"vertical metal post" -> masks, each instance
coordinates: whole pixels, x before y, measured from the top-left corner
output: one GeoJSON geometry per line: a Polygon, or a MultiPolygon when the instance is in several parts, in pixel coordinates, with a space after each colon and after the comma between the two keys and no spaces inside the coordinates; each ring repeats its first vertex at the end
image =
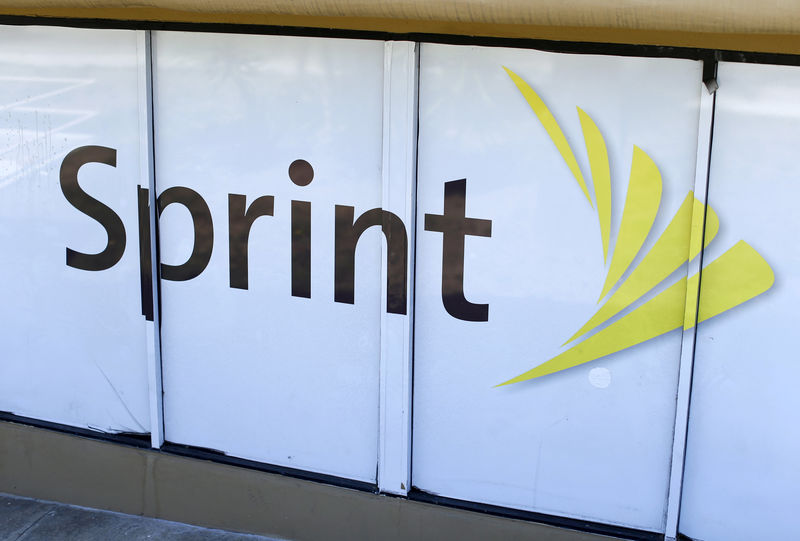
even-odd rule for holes
{"type": "Polygon", "coordinates": [[[153,321],[147,321],[147,336],[148,348],[147,363],[151,436],[151,447],[160,448],[164,441],[163,402],[162,372],[161,367],[159,280],[158,268],[156,191],[155,180],[153,116],[153,69],[152,36],[150,31],[137,31],[137,47],[139,51],[139,72],[138,76],[139,106],[140,172],[142,178],[142,184],[148,186],[149,202],[150,237],[153,314],[153,321]]]}
{"type": "MultiPolygon", "coordinates": [[[[693,287],[687,282],[686,305],[695,308],[686,310],[686,317],[694,320],[684,322],[682,341],[674,428],[672,456],[665,523],[665,539],[671,541],[677,539],[688,428],[695,346],[700,283],[693,287]]],[[[703,216],[692,216],[690,243],[704,243],[706,218],[705,207],[707,201],[713,131],[714,108],[716,96],[716,81],[705,81],[701,93],[694,194],[696,198],[703,203],[703,216]]],[[[692,276],[702,271],[703,250],[701,248],[698,257],[688,263],[687,276],[692,276]]]]}
{"type": "Polygon", "coordinates": [[[381,352],[380,356],[379,397],[378,487],[382,492],[404,495],[409,491],[411,451],[411,401],[413,336],[415,216],[416,204],[417,88],[418,72],[418,45],[412,42],[390,42],[385,43],[384,84],[382,183],[382,208],[396,214],[407,224],[409,253],[407,265],[408,279],[407,316],[386,313],[386,244],[383,245],[382,272],[381,352]]]}

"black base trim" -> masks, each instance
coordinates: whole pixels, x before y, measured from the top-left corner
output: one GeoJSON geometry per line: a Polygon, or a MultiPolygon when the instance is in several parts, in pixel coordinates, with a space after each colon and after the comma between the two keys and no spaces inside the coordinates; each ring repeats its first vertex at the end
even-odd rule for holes
{"type": "Polygon", "coordinates": [[[210,461],[268,473],[277,474],[304,480],[318,482],[335,486],[373,493],[378,493],[377,484],[345,478],[332,475],[319,473],[282,466],[269,464],[235,457],[216,450],[169,442],[165,442],[160,449],[163,453],[210,461]]]}
{"type": "Polygon", "coordinates": [[[435,495],[421,490],[413,486],[408,495],[408,499],[422,502],[503,517],[540,523],[562,528],[609,536],[636,541],[663,541],[664,534],[659,533],[571,518],[563,517],[487,504],[467,501],[435,495]]]}
{"type": "Polygon", "coordinates": [[[51,430],[59,432],[107,442],[121,444],[144,449],[150,448],[151,442],[151,435],[148,433],[129,433],[125,432],[113,433],[83,428],[21,416],[8,412],[4,412],[0,411],[0,421],[3,421],[51,430]]]}

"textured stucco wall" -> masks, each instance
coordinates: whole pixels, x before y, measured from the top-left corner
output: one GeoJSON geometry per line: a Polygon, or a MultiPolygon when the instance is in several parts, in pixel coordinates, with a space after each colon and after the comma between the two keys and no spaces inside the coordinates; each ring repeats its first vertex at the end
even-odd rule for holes
{"type": "Polygon", "coordinates": [[[336,0],[24,0],[4,0],[0,3],[7,8],[39,9],[44,8],[152,8],[199,13],[280,15],[312,17],[350,17],[509,25],[609,28],[619,29],[729,33],[795,34],[800,32],[800,2],[772,0],[755,2],[750,0],[497,0],[336,0]]]}
{"type": "Polygon", "coordinates": [[[750,0],[380,0],[5,0],[0,0],[0,15],[180,22],[252,24],[376,31],[399,33],[424,33],[676,46],[800,54],[800,2],[773,0],[755,2],[750,0]]]}
{"type": "Polygon", "coordinates": [[[463,541],[480,541],[488,539],[511,539],[521,541],[607,541],[610,537],[369,493],[148,450],[141,449],[0,421],[0,492],[188,523],[300,541],[378,539],[388,541],[457,539],[463,541]]]}

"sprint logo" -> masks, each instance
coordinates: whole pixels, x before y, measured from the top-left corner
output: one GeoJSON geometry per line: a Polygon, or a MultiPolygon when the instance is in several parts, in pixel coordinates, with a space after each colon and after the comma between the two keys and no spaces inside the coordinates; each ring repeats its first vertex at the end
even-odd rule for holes
{"type": "Polygon", "coordinates": [[[562,346],[572,345],[563,352],[498,386],[521,382],[561,371],[623,350],[679,328],[688,329],[699,323],[733,308],[767,291],[774,282],[774,274],[768,262],[742,239],[702,269],[703,286],[697,308],[691,300],[698,298],[699,274],[679,280],[637,308],[622,317],[615,317],[669,277],[677,269],[700,254],[701,250],[713,240],[719,230],[719,219],[714,210],[697,200],[690,191],[656,242],[624,280],[619,283],[651,233],[651,228],[660,209],[662,181],[657,165],[643,150],[634,146],[626,199],[614,248],[609,260],[609,247],[611,235],[611,194],[612,186],[607,149],[602,133],[588,114],[577,107],[587,153],[594,193],[594,203],[572,149],[558,123],[544,102],[524,80],[508,68],[504,68],[535,114],[561,155],[590,205],[596,207],[607,276],[598,299],[599,309],[562,346]],[[610,321],[609,325],[591,335],[592,330],[610,321]]]}

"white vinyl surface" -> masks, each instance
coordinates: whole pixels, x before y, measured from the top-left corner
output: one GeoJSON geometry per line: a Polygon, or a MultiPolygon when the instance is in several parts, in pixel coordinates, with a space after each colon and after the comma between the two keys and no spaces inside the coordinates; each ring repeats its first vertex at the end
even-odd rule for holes
{"type": "MultiPolygon", "coordinates": [[[[700,127],[701,63],[689,60],[562,54],[534,50],[305,37],[153,32],[153,131],[149,135],[145,32],[0,25],[0,327],[0,412],[107,432],[147,433],[159,425],[159,376],[163,376],[164,438],[169,442],[217,450],[229,456],[376,484],[381,491],[404,496],[411,487],[445,497],[664,533],[669,488],[674,424],[686,407],[675,407],[683,335],[679,329],[599,359],[533,380],[497,387],[568,349],[563,343],[595,313],[606,273],[598,217],[546,130],[503,67],[525,79],[554,115],[593,195],[592,175],[576,106],[593,118],[608,148],[611,179],[611,258],[625,203],[634,145],[654,160],[663,181],[660,209],[645,243],[621,280],[643,259],[694,186],[700,127]],[[149,136],[153,139],[157,193],[178,187],[193,190],[210,210],[212,227],[195,232],[188,207],[171,203],[157,221],[161,263],[178,267],[190,257],[196,239],[213,242],[209,265],[192,280],[160,280],[161,358],[141,306],[137,186],[149,186],[149,136]],[[407,314],[388,312],[388,245],[378,225],[366,229],[356,247],[354,303],[334,302],[336,207],[353,207],[354,218],[382,206],[403,220],[407,235],[407,314]],[[466,218],[491,220],[491,237],[466,235],[463,286],[466,302],[488,305],[488,321],[459,320],[445,310],[442,295],[443,233],[425,229],[426,217],[443,214],[445,184],[464,179],[466,218]],[[127,242],[120,260],[105,271],[82,270],[66,265],[66,249],[97,254],[108,242],[105,228],[69,203],[60,186],[60,167],[67,153],[89,144],[116,150],[116,167],[92,162],[79,169],[79,187],[120,216],[127,242]],[[247,208],[261,196],[274,196],[273,214],[257,217],[249,231],[248,289],[231,287],[229,194],[245,196],[247,208]],[[311,296],[292,296],[293,227],[292,202],[311,205],[311,296]],[[311,163],[314,178],[305,186],[291,182],[288,167],[298,159],[311,163]]],[[[796,535],[800,396],[794,386],[800,377],[794,345],[800,250],[794,240],[800,221],[797,210],[800,67],[720,63],[707,201],[720,219],[720,231],[704,253],[706,266],[742,239],[762,255],[776,275],[769,291],[698,326],[679,532],[700,540],[794,539],[796,535]]],[[[618,315],[628,314],[686,275],[685,265],[618,315]]],[[[680,469],[674,469],[671,517],[677,516],[680,469]]]]}
{"type": "MultiPolygon", "coordinates": [[[[165,437],[168,441],[215,449],[234,456],[375,483],[378,433],[378,374],[380,347],[382,233],[377,226],[366,231],[357,245],[354,304],[334,302],[334,205],[354,205],[356,217],[381,205],[383,42],[285,37],[158,32],[154,34],[156,180],[159,192],[176,185],[192,188],[205,199],[213,215],[214,247],[209,266],[197,278],[182,282],[162,280],[162,355],[164,386],[165,437]],[[274,215],[257,218],[251,229],[249,247],[249,290],[229,288],[228,193],[247,195],[247,205],[261,195],[274,195],[274,215]],[[291,200],[311,202],[311,299],[291,296],[291,200]],[[297,158],[313,165],[314,181],[303,187],[292,184],[286,171],[297,158]]],[[[193,234],[189,212],[178,203],[167,207],[160,219],[162,263],[177,265],[185,262],[192,250],[193,234]]]]}
{"type": "Polygon", "coordinates": [[[145,52],[137,49],[137,32],[127,31],[0,26],[0,251],[3,255],[0,276],[3,294],[0,306],[0,411],[101,431],[149,433],[146,366],[146,324],[141,312],[137,200],[137,184],[147,185],[146,172],[140,171],[138,68],[145,52]],[[106,231],[97,221],[74,208],[63,195],[59,181],[60,165],[68,152],[89,144],[117,149],[117,165],[87,164],[79,170],[79,187],[112,209],[124,223],[127,245],[120,262],[103,271],[82,270],[66,266],[66,248],[90,254],[102,251],[107,243],[106,231]]]}
{"type": "Polygon", "coordinates": [[[796,201],[800,171],[797,148],[800,141],[800,71],[799,67],[720,63],[708,199],[722,223],[718,237],[703,256],[709,261],[740,240],[746,241],[768,262],[776,278],[769,291],[722,315],[699,325],[693,378],[680,531],[693,538],[706,540],[797,539],[796,515],[800,474],[797,458],[800,447],[800,397],[796,386],[800,373],[796,350],[797,304],[800,299],[800,248],[796,240],[800,224],[796,201]]]}
{"type": "MultiPolygon", "coordinates": [[[[610,157],[612,192],[612,240],[618,228],[635,144],[656,162],[663,178],[661,209],[635,265],[650,248],[694,185],[701,65],[694,61],[545,53],[539,51],[423,44],[421,53],[414,387],[413,486],[448,497],[663,532],[670,463],[681,333],[677,330],[629,349],[559,373],[504,387],[493,387],[534,367],[563,351],[560,345],[594,313],[605,275],[597,212],[590,206],[557,149],[503,67],[513,70],[538,93],[563,129],[591,189],[591,176],[576,106],[587,112],[603,133],[610,157]],[[470,322],[453,318],[444,310],[441,295],[442,233],[423,230],[425,214],[442,214],[444,182],[466,178],[466,217],[492,220],[492,238],[467,236],[463,287],[468,302],[489,304],[488,322],[470,322]]],[[[685,274],[685,267],[645,298],[650,297],[685,274]]]]}

